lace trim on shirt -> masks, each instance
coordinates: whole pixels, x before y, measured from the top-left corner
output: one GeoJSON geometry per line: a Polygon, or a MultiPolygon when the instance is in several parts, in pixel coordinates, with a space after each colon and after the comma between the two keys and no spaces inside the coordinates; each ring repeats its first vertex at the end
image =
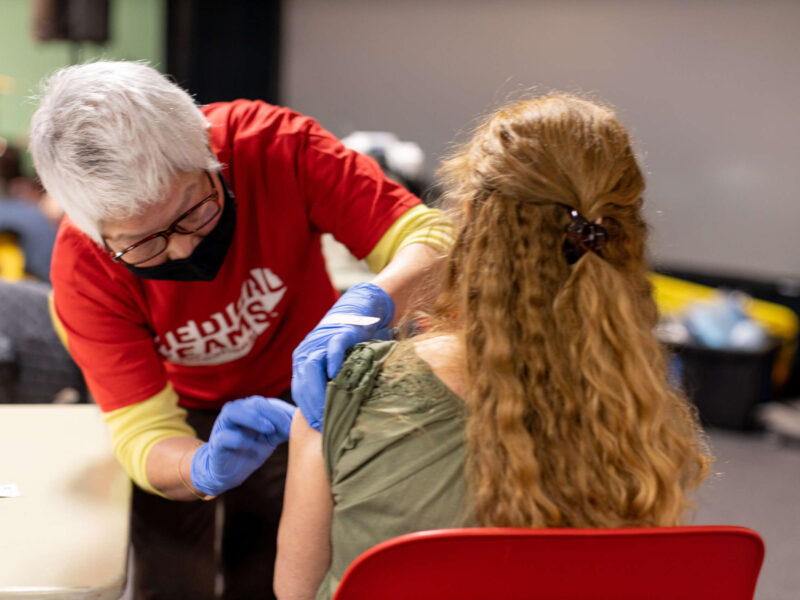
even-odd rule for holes
{"type": "Polygon", "coordinates": [[[433,372],[428,364],[415,353],[412,341],[405,341],[399,343],[389,358],[384,363],[381,370],[376,379],[376,384],[373,390],[371,399],[378,404],[384,399],[394,396],[401,395],[411,399],[410,406],[413,410],[425,411],[444,401],[460,400],[433,372]]]}

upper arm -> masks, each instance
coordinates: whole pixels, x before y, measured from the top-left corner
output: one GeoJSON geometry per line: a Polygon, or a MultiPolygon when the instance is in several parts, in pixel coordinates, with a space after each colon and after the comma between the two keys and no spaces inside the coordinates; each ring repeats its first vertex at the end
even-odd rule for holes
{"type": "Polygon", "coordinates": [[[330,535],[333,507],[330,482],[326,473],[322,448],[322,435],[310,427],[300,411],[296,411],[292,424],[289,445],[289,458],[283,508],[278,534],[274,585],[276,594],[281,600],[314,598],[330,562],[330,535]]]}
{"type": "Polygon", "coordinates": [[[311,119],[298,148],[298,172],[299,182],[308,206],[308,212],[311,223],[321,231],[332,233],[337,240],[345,245],[357,258],[362,259],[371,251],[393,223],[410,208],[420,203],[419,199],[404,188],[386,177],[378,163],[370,157],[347,148],[342,143],[312,120],[311,119]]]}
{"type": "Polygon", "coordinates": [[[421,243],[432,247],[444,254],[449,250],[453,242],[452,226],[441,210],[428,207],[420,204],[408,210],[394,222],[366,257],[366,263],[374,273],[380,272],[394,257],[402,249],[412,244],[421,243]]]}
{"type": "Polygon", "coordinates": [[[94,250],[88,246],[94,242],[71,239],[78,235],[74,234],[66,241],[60,239],[54,252],[52,273],[53,291],[52,316],[57,329],[72,357],[81,369],[93,398],[102,409],[107,412],[151,398],[162,391],[167,384],[166,372],[157,352],[153,335],[142,312],[133,296],[133,291],[107,275],[94,250]]]}
{"type": "Polygon", "coordinates": [[[153,396],[163,390],[167,383],[166,373],[156,350],[153,337],[143,324],[136,323],[124,315],[114,312],[110,305],[101,300],[55,287],[54,294],[54,322],[58,323],[70,354],[81,369],[93,398],[102,409],[108,411],[130,405],[153,396]]]}

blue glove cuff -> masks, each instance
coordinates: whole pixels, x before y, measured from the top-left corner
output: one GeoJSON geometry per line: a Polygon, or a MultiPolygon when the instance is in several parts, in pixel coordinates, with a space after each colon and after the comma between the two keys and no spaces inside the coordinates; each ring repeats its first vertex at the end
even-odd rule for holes
{"type": "Polygon", "coordinates": [[[194,453],[191,464],[190,473],[192,484],[196,489],[204,494],[211,496],[217,496],[222,490],[218,489],[218,485],[212,488],[207,480],[207,478],[202,475],[209,472],[208,457],[209,459],[209,443],[204,443],[194,453]]]}

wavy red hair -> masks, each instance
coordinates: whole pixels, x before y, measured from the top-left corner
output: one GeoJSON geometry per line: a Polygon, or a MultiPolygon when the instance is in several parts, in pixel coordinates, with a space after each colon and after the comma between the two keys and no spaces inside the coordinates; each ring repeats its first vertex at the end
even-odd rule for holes
{"type": "Polygon", "coordinates": [[[431,314],[432,333],[455,333],[464,350],[468,410],[466,469],[478,522],[485,526],[566,527],[660,526],[681,524],[691,503],[687,494],[705,478],[711,459],[703,443],[693,410],[684,397],[667,383],[665,352],[652,334],[658,316],[648,280],[644,253],[647,228],[641,213],[641,197],[645,184],[627,133],[609,108],[569,95],[559,94],[517,102],[497,112],[479,127],[472,141],[444,163],[440,171],[456,221],[456,242],[448,258],[442,291],[431,314]],[[590,221],[601,221],[609,234],[602,255],[590,251],[570,266],[561,251],[570,214],[562,205],[574,208],[590,221]]]}

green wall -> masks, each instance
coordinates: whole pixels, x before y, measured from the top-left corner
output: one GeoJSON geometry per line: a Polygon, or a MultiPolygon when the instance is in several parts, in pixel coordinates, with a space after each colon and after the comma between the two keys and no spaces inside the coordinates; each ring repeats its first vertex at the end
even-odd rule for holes
{"type": "MultiPolygon", "coordinates": [[[[29,122],[36,106],[31,96],[37,93],[39,80],[57,68],[71,64],[76,55],[79,62],[99,57],[130,60],[146,60],[161,70],[165,70],[165,0],[110,0],[109,42],[104,45],[58,41],[38,42],[33,35],[32,17],[34,6],[33,0],[0,0],[0,74],[12,78],[12,87],[5,95],[0,85],[0,136],[25,149],[29,122]]],[[[29,159],[25,167],[30,168],[29,159]]]]}

